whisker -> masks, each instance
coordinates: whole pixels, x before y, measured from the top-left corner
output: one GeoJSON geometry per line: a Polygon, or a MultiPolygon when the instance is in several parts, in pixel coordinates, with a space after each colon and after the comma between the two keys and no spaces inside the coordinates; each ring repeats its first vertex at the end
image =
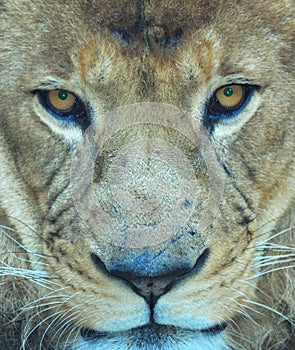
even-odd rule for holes
{"type": "MultiPolygon", "coordinates": [[[[263,295],[268,298],[270,296],[264,292],[266,291],[264,291],[255,284],[252,283],[247,280],[238,280],[240,281],[242,285],[247,284],[258,291],[263,295]]],[[[245,297],[245,294],[244,295],[245,297]]]]}
{"type": "MultiPolygon", "coordinates": [[[[81,323],[80,322],[72,324],[72,328],[70,332],[68,334],[67,338],[65,340],[63,347],[64,350],[69,350],[69,345],[74,344],[77,342],[77,339],[80,335],[81,327],[77,324],[81,323]],[[74,332],[76,332],[75,336],[74,337],[70,344],[70,340],[69,340],[74,332]]],[[[58,339],[57,346],[59,345],[60,339],[58,339]]]]}
{"type": "Polygon", "coordinates": [[[255,279],[267,274],[275,272],[282,270],[290,269],[295,268],[295,265],[291,265],[287,266],[283,266],[273,269],[257,272],[256,274],[248,278],[248,280],[255,279]]]}
{"type": "MultiPolygon", "coordinates": [[[[43,332],[43,334],[40,340],[39,349],[40,350],[42,350],[44,340],[47,333],[50,328],[52,328],[52,326],[54,323],[58,323],[57,324],[53,329],[53,330],[57,328],[63,321],[64,323],[64,316],[68,314],[71,316],[71,312],[79,306],[77,305],[68,310],[64,310],[60,311],[62,312],[61,314],[57,312],[55,314],[56,316],[50,323],[43,332]]],[[[53,338],[54,340],[55,334],[51,340],[52,342],[53,338]]]]}
{"type": "MultiPolygon", "coordinates": [[[[237,310],[238,313],[242,315],[249,320],[256,326],[261,327],[261,325],[257,323],[254,319],[246,310],[252,311],[260,315],[265,316],[265,314],[244,304],[242,304],[235,299],[233,298],[228,298],[227,296],[227,299],[234,303],[239,307],[237,310]]],[[[241,295],[245,296],[244,293],[241,293],[241,295]]]]}
{"type": "Polygon", "coordinates": [[[279,257],[278,258],[274,257],[274,259],[262,259],[262,261],[256,261],[255,264],[252,265],[252,267],[259,267],[257,268],[268,266],[273,266],[279,264],[286,264],[292,262],[294,262],[295,264],[295,259],[283,259],[279,257]]]}
{"type": "MultiPolygon", "coordinates": [[[[13,216],[9,215],[7,215],[7,218],[9,218],[18,222],[22,224],[36,235],[37,235],[42,241],[47,242],[49,241],[47,240],[41,235],[32,227],[26,223],[22,220],[13,216]]],[[[17,232],[16,230],[15,232],[17,232]]]]}
{"type": "MultiPolygon", "coordinates": [[[[8,252],[14,259],[30,264],[46,266],[48,266],[48,264],[44,262],[35,260],[30,260],[22,258],[19,256],[19,252],[15,253],[15,252],[8,251],[8,252]]],[[[35,253],[32,254],[36,255],[35,253]]],[[[23,253],[26,254],[28,253],[23,253]]]]}
{"type": "Polygon", "coordinates": [[[265,245],[262,241],[262,243],[258,243],[256,247],[261,250],[266,250],[271,249],[273,251],[295,251],[295,246],[289,245],[291,246],[287,246],[275,243],[265,243],[265,245]]]}
{"type": "MultiPolygon", "coordinates": [[[[60,333],[60,334],[57,340],[57,341],[56,345],[58,346],[59,345],[62,338],[71,326],[72,328],[73,329],[69,332],[65,341],[65,343],[69,343],[69,339],[70,339],[72,333],[77,327],[75,324],[75,320],[77,320],[79,315],[81,314],[81,311],[77,311],[73,313],[72,313],[67,317],[63,320],[66,321],[55,334],[53,338],[54,339],[58,333],[59,331],[60,333]]],[[[79,307],[80,307],[80,305],[76,306],[79,307]]]]}
{"type": "MultiPolygon", "coordinates": [[[[294,226],[291,226],[274,234],[270,236],[267,236],[267,238],[263,240],[259,241],[259,239],[263,236],[259,235],[253,238],[253,241],[257,241],[258,242],[254,245],[250,246],[245,249],[249,250],[253,250],[262,251],[272,249],[272,247],[275,248],[279,249],[280,245],[275,243],[271,243],[270,241],[275,239],[285,234],[290,233],[294,230],[294,226]],[[273,246],[276,245],[276,247],[273,246]]],[[[282,249],[294,250],[295,248],[294,246],[282,246],[281,245],[282,249]]]]}
{"type": "Polygon", "coordinates": [[[39,305],[38,303],[45,300],[61,298],[60,299],[67,297],[68,297],[68,295],[62,294],[56,294],[69,288],[71,287],[62,287],[64,288],[60,288],[38,298],[39,299],[34,300],[22,307],[23,310],[30,310],[31,306],[33,308],[38,306],[39,305]]]}
{"type": "Polygon", "coordinates": [[[267,310],[279,316],[283,319],[287,321],[294,327],[295,327],[295,323],[288,317],[280,312],[269,306],[259,302],[250,300],[248,299],[243,299],[243,301],[252,305],[258,306],[267,310]]]}
{"type": "MultiPolygon", "coordinates": [[[[17,232],[16,230],[9,228],[5,226],[1,225],[0,228],[0,230],[3,235],[14,243],[22,249],[29,254],[37,256],[40,258],[44,258],[44,256],[37,253],[33,252],[26,247],[13,237],[6,232],[5,229],[15,232],[17,232]]],[[[41,245],[40,246],[41,248],[41,245]]]]}
{"type": "MultiPolygon", "coordinates": [[[[22,343],[21,350],[25,350],[25,347],[28,340],[33,333],[43,324],[52,318],[56,318],[57,317],[63,313],[64,313],[64,310],[63,310],[56,312],[52,314],[51,314],[43,319],[39,322],[33,327],[25,338],[22,343]]],[[[54,307],[52,307],[45,310],[43,310],[42,313],[49,310],[54,307]]]]}
{"type": "Polygon", "coordinates": [[[289,226],[289,227],[274,234],[261,242],[262,243],[266,243],[286,233],[290,232],[295,229],[295,226],[289,226]]]}
{"type": "MultiPolygon", "coordinates": [[[[0,276],[4,277],[9,276],[11,276],[28,280],[44,288],[51,290],[54,290],[49,286],[58,286],[57,282],[52,281],[54,280],[48,276],[46,272],[39,270],[32,270],[21,268],[12,267],[3,261],[0,261],[0,263],[4,265],[0,267],[0,276]]],[[[7,282],[2,280],[1,284],[5,284],[7,282]]]]}
{"type": "Polygon", "coordinates": [[[63,300],[62,300],[57,304],[59,304],[59,308],[56,307],[56,305],[52,305],[44,309],[40,310],[38,314],[33,315],[33,316],[31,319],[31,321],[42,313],[44,313],[50,310],[55,309],[57,310],[54,314],[50,315],[37,324],[29,333],[26,339],[28,339],[33,332],[40,326],[49,319],[56,316],[56,315],[60,315],[61,313],[65,313],[69,312],[68,310],[64,310],[58,311],[62,305],[79,293],[79,292],[76,293],[70,296],[67,296],[67,298],[63,300]]]}

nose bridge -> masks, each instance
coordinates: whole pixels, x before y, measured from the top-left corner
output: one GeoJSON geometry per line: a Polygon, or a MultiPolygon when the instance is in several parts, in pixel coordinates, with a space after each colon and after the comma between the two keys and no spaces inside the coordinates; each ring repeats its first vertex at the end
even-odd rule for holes
{"type": "Polygon", "coordinates": [[[98,217],[99,221],[93,228],[99,227],[97,238],[102,240],[107,230],[110,234],[105,236],[110,245],[105,255],[103,251],[97,253],[108,272],[125,279],[136,281],[140,278],[154,279],[160,276],[169,282],[177,276],[186,273],[194,268],[196,262],[206,247],[202,234],[198,226],[207,198],[208,179],[200,170],[201,160],[192,162],[189,158],[196,147],[182,135],[178,140],[175,131],[168,130],[176,139],[163,138],[162,133],[158,134],[159,125],[150,125],[146,131],[141,124],[122,130],[110,138],[112,145],[106,153],[102,165],[100,157],[97,161],[100,166],[96,168],[97,175],[95,188],[101,207],[98,217]],[[177,148],[177,144],[182,147],[182,151],[177,148]],[[112,150],[115,145],[116,152],[112,150]]]}

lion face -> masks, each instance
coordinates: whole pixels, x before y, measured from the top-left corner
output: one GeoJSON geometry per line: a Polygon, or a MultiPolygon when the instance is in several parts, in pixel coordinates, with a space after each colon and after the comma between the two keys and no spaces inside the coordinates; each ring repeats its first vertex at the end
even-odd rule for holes
{"type": "MultiPolygon", "coordinates": [[[[257,317],[271,327],[266,314],[273,306],[265,306],[266,313],[253,312],[253,308],[262,304],[259,295],[269,295],[269,284],[263,282],[263,252],[280,226],[293,237],[287,221],[281,219],[292,210],[294,199],[294,64],[292,48],[294,44],[294,3],[287,0],[277,5],[270,1],[244,2],[178,2],[96,1],[6,2],[0,19],[4,34],[1,78],[4,88],[1,94],[1,200],[0,209],[13,231],[2,231],[7,250],[2,253],[14,284],[17,268],[22,270],[24,279],[37,287],[22,308],[29,320],[23,328],[23,346],[35,342],[43,349],[130,349],[209,349],[252,348],[245,339],[254,331],[244,322],[244,316],[257,317]],[[42,336],[33,335],[43,326],[42,336]]],[[[289,318],[276,310],[277,317],[289,318]]]]}

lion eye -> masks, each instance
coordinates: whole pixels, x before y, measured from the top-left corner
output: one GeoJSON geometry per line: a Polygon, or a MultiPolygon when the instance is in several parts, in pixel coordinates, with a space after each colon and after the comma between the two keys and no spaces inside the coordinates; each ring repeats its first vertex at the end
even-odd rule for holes
{"type": "Polygon", "coordinates": [[[58,111],[63,112],[71,110],[74,106],[77,98],[73,94],[63,90],[53,90],[48,92],[48,100],[51,105],[51,107],[58,111]]]}
{"type": "Polygon", "coordinates": [[[90,125],[86,106],[76,95],[68,91],[60,89],[53,90],[38,90],[36,91],[39,101],[44,108],[52,115],[56,118],[68,122],[73,122],[80,125],[85,129],[90,125]]]}
{"type": "Polygon", "coordinates": [[[232,108],[238,106],[242,100],[244,95],[242,86],[240,85],[232,85],[221,88],[215,94],[216,98],[221,106],[227,108],[232,108]]]}
{"type": "Polygon", "coordinates": [[[211,119],[221,119],[233,117],[237,114],[247,105],[256,89],[260,88],[256,85],[240,84],[233,84],[231,85],[227,85],[220,88],[215,92],[213,96],[209,101],[207,105],[207,116],[211,119]]]}

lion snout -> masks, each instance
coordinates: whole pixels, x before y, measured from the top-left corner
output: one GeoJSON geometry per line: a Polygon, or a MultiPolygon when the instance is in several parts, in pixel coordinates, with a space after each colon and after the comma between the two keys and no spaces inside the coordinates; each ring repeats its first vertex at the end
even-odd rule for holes
{"type": "Polygon", "coordinates": [[[208,248],[204,249],[197,254],[183,254],[181,259],[176,259],[174,255],[178,254],[171,248],[165,250],[170,250],[170,254],[166,254],[166,259],[161,258],[167,263],[161,264],[158,260],[160,255],[165,255],[165,253],[154,253],[156,254],[147,253],[147,250],[134,252],[132,259],[128,253],[129,259],[114,259],[104,262],[95,254],[91,254],[92,261],[97,268],[105,274],[114,276],[128,283],[135,292],[147,301],[152,309],[159,298],[163,295],[170,291],[173,286],[186,277],[197,274],[202,268],[206,262],[210,252],[208,248]]]}

